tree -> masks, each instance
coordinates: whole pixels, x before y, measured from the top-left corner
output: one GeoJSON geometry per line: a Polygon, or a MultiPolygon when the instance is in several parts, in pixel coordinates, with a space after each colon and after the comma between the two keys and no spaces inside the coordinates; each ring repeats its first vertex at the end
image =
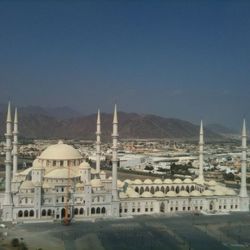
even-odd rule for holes
{"type": "Polygon", "coordinates": [[[14,238],[11,240],[11,244],[14,248],[15,247],[19,246],[19,242],[18,238],[14,238]]]}
{"type": "Polygon", "coordinates": [[[18,250],[28,250],[28,248],[24,242],[21,242],[19,245],[19,246],[18,250]]]}

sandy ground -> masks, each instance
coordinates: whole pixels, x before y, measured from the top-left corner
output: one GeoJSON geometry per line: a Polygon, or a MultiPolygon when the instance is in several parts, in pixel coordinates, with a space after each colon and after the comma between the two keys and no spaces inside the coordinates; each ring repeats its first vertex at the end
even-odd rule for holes
{"type": "Polygon", "coordinates": [[[205,215],[195,216],[190,214],[169,216],[170,215],[140,216],[129,219],[101,220],[94,222],[77,222],[73,223],[69,226],[65,226],[59,223],[27,224],[9,225],[7,229],[0,229],[0,232],[8,232],[8,236],[1,236],[0,249],[17,249],[9,247],[9,242],[14,238],[18,238],[26,243],[30,250],[42,249],[51,250],[57,250],[61,249],[72,250],[132,250],[140,249],[147,250],[173,250],[177,249],[184,250],[193,249],[212,250],[234,249],[232,250],[245,249],[250,249],[250,213],[236,213],[228,215],[204,216],[205,215]]]}

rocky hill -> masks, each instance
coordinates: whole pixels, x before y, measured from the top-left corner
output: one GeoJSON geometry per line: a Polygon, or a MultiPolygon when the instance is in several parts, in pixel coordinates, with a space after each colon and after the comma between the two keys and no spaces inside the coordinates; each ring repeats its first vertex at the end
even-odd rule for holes
{"type": "MultiPolygon", "coordinates": [[[[35,138],[54,139],[58,138],[65,139],[95,139],[96,121],[96,114],[61,119],[43,112],[32,112],[32,109],[21,108],[19,114],[19,130],[21,135],[27,138],[35,138]]],[[[198,139],[199,131],[199,126],[183,120],[170,118],[166,118],[154,115],[143,115],[132,113],[118,112],[119,122],[119,130],[120,138],[124,139],[131,138],[146,139],[157,138],[180,139],[198,139]]],[[[110,140],[112,125],[112,114],[101,113],[102,131],[102,140],[110,140]]],[[[206,139],[220,139],[223,137],[208,129],[205,129],[205,135],[206,139]]],[[[3,136],[5,132],[5,113],[0,110],[0,132],[3,136]]]]}

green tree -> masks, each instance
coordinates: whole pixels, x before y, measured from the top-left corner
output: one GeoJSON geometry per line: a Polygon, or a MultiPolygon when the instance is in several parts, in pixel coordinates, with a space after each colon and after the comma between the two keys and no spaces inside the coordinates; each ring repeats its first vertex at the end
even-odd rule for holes
{"type": "Polygon", "coordinates": [[[11,244],[14,248],[15,247],[19,246],[19,242],[18,238],[14,238],[11,240],[11,244]]]}

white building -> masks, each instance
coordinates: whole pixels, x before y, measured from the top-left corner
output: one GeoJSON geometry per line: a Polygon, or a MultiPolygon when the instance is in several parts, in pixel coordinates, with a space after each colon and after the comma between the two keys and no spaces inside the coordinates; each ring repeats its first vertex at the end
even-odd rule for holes
{"type": "Polygon", "coordinates": [[[112,172],[112,178],[106,178],[105,172],[100,170],[101,125],[100,112],[98,112],[97,125],[97,148],[96,169],[91,169],[89,164],[85,162],[78,150],[60,141],[56,144],[47,147],[34,161],[32,167],[20,172],[17,168],[18,148],[18,122],[17,111],[15,111],[14,128],[13,133],[10,104],[7,115],[6,142],[6,165],[5,192],[0,195],[2,217],[4,221],[20,222],[27,221],[36,221],[77,220],[84,220],[90,218],[104,217],[111,218],[134,215],[199,211],[207,213],[215,213],[235,211],[249,211],[249,199],[247,195],[246,184],[246,130],[244,121],[242,136],[242,178],[240,194],[214,181],[205,182],[203,175],[203,128],[201,123],[199,150],[199,177],[194,180],[188,179],[182,180],[177,178],[173,180],[167,179],[163,180],[159,179],[142,181],[138,179],[122,181],[117,180],[117,164],[118,122],[116,106],[115,107],[113,123],[112,172]]]}

